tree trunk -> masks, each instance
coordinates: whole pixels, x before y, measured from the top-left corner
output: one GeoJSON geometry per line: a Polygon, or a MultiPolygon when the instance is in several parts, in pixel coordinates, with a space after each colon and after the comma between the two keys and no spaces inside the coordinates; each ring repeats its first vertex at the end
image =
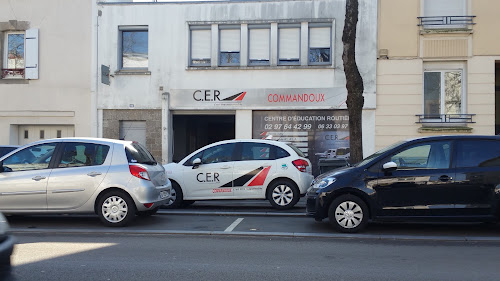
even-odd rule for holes
{"type": "Polygon", "coordinates": [[[344,48],[342,57],[346,79],[347,97],[346,105],[347,104],[349,117],[350,151],[351,149],[350,159],[351,163],[357,163],[363,159],[362,132],[362,111],[364,103],[363,91],[364,91],[363,81],[358,69],[355,58],[356,27],[358,20],[358,0],[346,0],[346,9],[345,20],[342,39],[344,48]]]}

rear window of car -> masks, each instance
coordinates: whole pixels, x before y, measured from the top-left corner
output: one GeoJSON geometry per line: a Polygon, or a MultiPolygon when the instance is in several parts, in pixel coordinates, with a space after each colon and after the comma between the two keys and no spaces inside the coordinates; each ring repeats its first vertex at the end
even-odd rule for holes
{"type": "Polygon", "coordinates": [[[89,143],[65,143],[60,163],[59,163],[58,167],[62,168],[69,167],[92,166],[98,165],[102,165],[106,158],[109,151],[110,147],[106,145],[95,144],[89,143]]]}
{"type": "Polygon", "coordinates": [[[304,157],[304,158],[306,157],[302,151],[298,148],[295,146],[291,144],[286,144],[295,151],[300,157],[304,157]]]}
{"type": "Polygon", "coordinates": [[[500,166],[500,142],[492,140],[464,140],[458,142],[457,149],[457,158],[456,162],[458,168],[469,167],[483,167],[500,166]]]}
{"type": "Polygon", "coordinates": [[[132,142],[131,144],[127,145],[125,149],[127,158],[129,163],[135,163],[152,165],[156,165],[157,163],[156,161],[149,151],[141,144],[136,142],[132,142]]]}
{"type": "Polygon", "coordinates": [[[276,147],[276,159],[279,159],[284,158],[290,156],[290,154],[286,151],[283,149],[279,147],[276,147]]]}

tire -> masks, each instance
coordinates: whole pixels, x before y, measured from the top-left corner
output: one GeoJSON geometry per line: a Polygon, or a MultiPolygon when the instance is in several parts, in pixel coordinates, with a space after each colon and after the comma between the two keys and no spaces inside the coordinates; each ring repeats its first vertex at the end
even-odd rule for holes
{"type": "Polygon", "coordinates": [[[131,221],[133,220],[136,214],[136,207],[134,202],[129,195],[122,191],[117,190],[113,190],[106,193],[99,198],[97,208],[97,213],[102,222],[107,226],[120,227],[127,225],[131,221]]]}
{"type": "Polygon", "coordinates": [[[141,216],[145,217],[154,215],[158,212],[159,208],[160,207],[156,207],[156,208],[149,210],[145,211],[141,211],[137,212],[138,217],[139,216],[141,216]]]}
{"type": "Polygon", "coordinates": [[[363,230],[366,226],[368,219],[369,214],[368,212],[368,208],[364,201],[358,197],[350,194],[345,194],[347,195],[342,195],[333,200],[329,208],[328,215],[330,224],[334,227],[337,231],[347,233],[354,233],[363,230]]]}
{"type": "Polygon", "coordinates": [[[187,207],[195,203],[197,201],[193,200],[183,200],[182,205],[181,203],[181,207],[187,207]]]}
{"type": "Polygon", "coordinates": [[[171,193],[171,197],[168,202],[163,205],[162,204],[162,208],[171,209],[179,208],[182,207],[183,203],[183,195],[181,187],[175,182],[171,180],[172,188],[171,193]]]}
{"type": "Polygon", "coordinates": [[[294,183],[289,180],[278,180],[269,185],[267,192],[267,198],[271,204],[275,209],[283,210],[292,208],[300,199],[300,194],[298,189],[294,183]]]}

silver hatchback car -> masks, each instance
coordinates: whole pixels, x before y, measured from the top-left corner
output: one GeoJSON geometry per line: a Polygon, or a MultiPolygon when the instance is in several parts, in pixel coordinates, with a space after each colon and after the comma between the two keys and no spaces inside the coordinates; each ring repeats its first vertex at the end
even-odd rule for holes
{"type": "Polygon", "coordinates": [[[137,142],[91,138],[60,138],[34,142],[0,158],[0,211],[6,214],[78,213],[96,213],[104,224],[111,226],[123,226],[130,222],[136,215],[154,215],[159,207],[170,199],[171,184],[166,175],[163,166],[156,161],[146,148],[137,142]]]}

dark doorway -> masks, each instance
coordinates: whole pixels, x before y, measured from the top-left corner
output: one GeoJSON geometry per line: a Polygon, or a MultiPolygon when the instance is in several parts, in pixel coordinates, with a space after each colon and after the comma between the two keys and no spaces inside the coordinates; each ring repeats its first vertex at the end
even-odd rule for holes
{"type": "Polygon", "coordinates": [[[499,135],[500,133],[500,61],[496,61],[495,66],[495,135],[499,135]]]}
{"type": "Polygon", "coordinates": [[[173,115],[173,132],[174,138],[173,161],[177,162],[181,160],[190,153],[204,146],[221,140],[234,139],[235,137],[235,115],[173,115]]]}

